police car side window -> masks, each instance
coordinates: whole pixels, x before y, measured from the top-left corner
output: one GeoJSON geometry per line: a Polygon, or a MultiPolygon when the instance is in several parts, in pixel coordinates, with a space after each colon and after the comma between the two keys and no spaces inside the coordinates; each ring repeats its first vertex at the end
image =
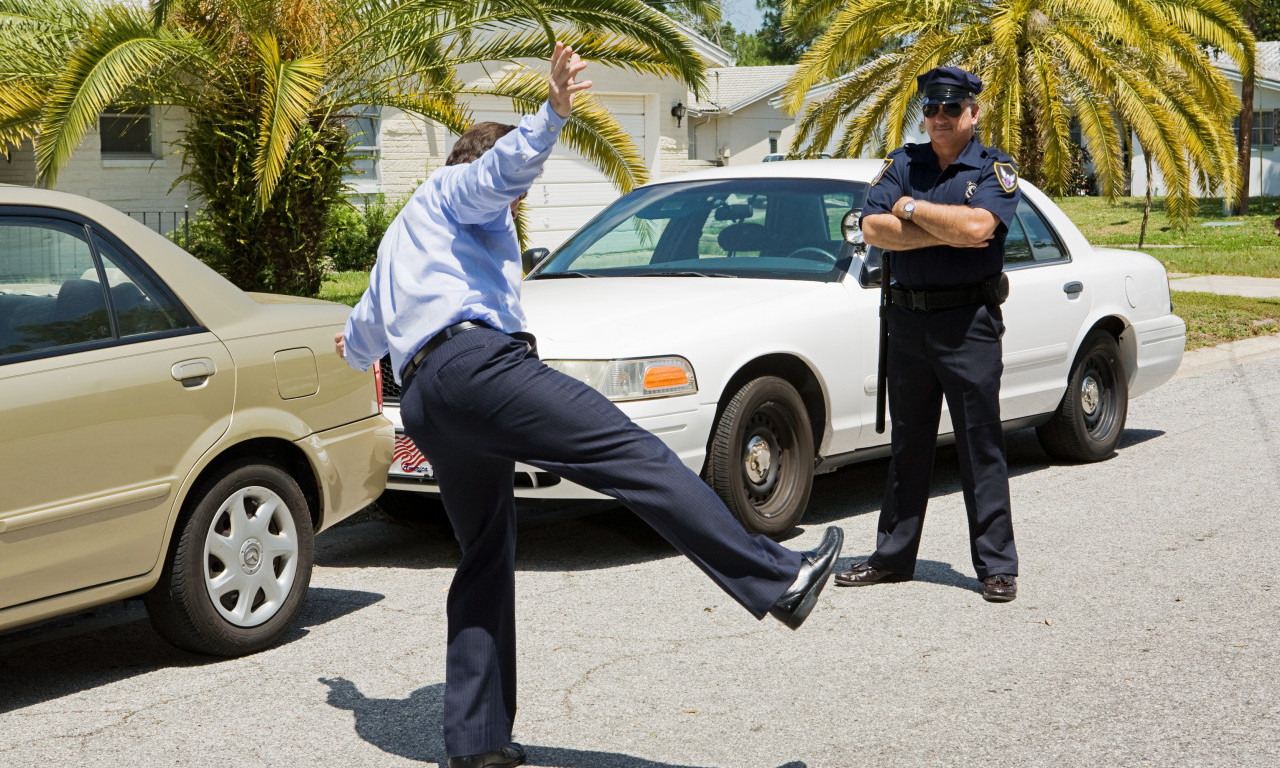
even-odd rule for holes
{"type": "Polygon", "coordinates": [[[1016,217],[1009,226],[1005,241],[1004,263],[1005,267],[1027,264],[1034,261],[1026,232],[1020,221],[1016,217]]]}
{"type": "Polygon", "coordinates": [[[1053,231],[1033,205],[1023,198],[1018,205],[1017,218],[1025,228],[1027,242],[1030,254],[1035,263],[1041,264],[1066,260],[1066,256],[1053,231]]]}

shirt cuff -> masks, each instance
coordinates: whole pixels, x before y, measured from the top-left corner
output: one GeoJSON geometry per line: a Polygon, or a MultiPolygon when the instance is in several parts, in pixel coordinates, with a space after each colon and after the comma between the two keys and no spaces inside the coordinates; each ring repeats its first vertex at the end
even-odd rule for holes
{"type": "Polygon", "coordinates": [[[568,120],[559,116],[548,102],[544,102],[536,114],[532,116],[531,129],[528,136],[529,143],[539,152],[544,151],[554,145],[559,132],[568,120]]]}

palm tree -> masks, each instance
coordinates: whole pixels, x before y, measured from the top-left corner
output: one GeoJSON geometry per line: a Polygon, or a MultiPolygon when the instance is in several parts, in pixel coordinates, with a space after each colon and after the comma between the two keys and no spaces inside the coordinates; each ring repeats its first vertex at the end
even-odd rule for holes
{"type": "Polygon", "coordinates": [[[1233,195],[1238,184],[1231,122],[1240,103],[1205,51],[1219,48],[1251,73],[1253,65],[1253,38],[1228,0],[905,0],[791,0],[785,22],[793,27],[831,16],[830,30],[809,49],[785,92],[788,106],[798,112],[810,88],[826,82],[830,94],[807,109],[800,122],[794,146],[810,153],[821,151],[839,130],[838,154],[852,156],[898,146],[907,127],[921,120],[915,77],[938,65],[959,65],[979,75],[986,87],[979,97],[982,139],[1008,152],[1051,193],[1063,194],[1072,170],[1071,122],[1076,121],[1106,196],[1122,191],[1126,172],[1121,134],[1130,130],[1161,172],[1168,188],[1166,203],[1169,214],[1186,222],[1195,211],[1192,182],[1233,195]]]}
{"type": "MultiPolygon", "coordinates": [[[[180,106],[190,118],[182,143],[188,180],[213,217],[221,216],[220,242],[210,260],[242,287],[308,294],[317,291],[322,274],[315,256],[328,207],[339,200],[347,155],[347,119],[366,106],[399,108],[461,134],[472,121],[468,101],[484,94],[506,98],[520,114],[535,111],[546,97],[545,72],[520,66],[521,59],[546,60],[557,37],[596,64],[676,77],[695,89],[703,83],[703,65],[670,20],[639,0],[154,0],[146,9],[133,0],[0,0],[0,146],[10,148],[34,141],[40,183],[51,185],[105,107],[180,106]],[[461,80],[460,66],[502,64],[501,73],[478,85],[461,80]]],[[[594,163],[623,192],[646,180],[643,160],[619,125],[599,104],[588,97],[577,105],[562,140],[594,163]]]]}

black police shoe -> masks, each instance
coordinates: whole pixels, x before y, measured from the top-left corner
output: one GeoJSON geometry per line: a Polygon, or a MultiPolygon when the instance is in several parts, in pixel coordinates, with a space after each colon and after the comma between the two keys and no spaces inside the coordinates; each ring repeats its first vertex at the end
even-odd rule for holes
{"type": "Polygon", "coordinates": [[[797,629],[807,618],[833,570],[843,542],[843,531],[838,527],[828,527],[818,547],[802,554],[802,562],[797,578],[770,610],[770,614],[792,629],[797,629]]]}

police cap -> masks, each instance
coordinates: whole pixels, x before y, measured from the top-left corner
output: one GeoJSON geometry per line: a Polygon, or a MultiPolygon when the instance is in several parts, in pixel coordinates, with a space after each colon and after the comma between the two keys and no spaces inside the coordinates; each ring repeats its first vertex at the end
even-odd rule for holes
{"type": "Polygon", "coordinates": [[[957,67],[937,67],[917,77],[918,89],[924,93],[924,104],[940,104],[961,102],[967,98],[971,98],[981,92],[983,86],[980,79],[968,72],[957,67]]]}

